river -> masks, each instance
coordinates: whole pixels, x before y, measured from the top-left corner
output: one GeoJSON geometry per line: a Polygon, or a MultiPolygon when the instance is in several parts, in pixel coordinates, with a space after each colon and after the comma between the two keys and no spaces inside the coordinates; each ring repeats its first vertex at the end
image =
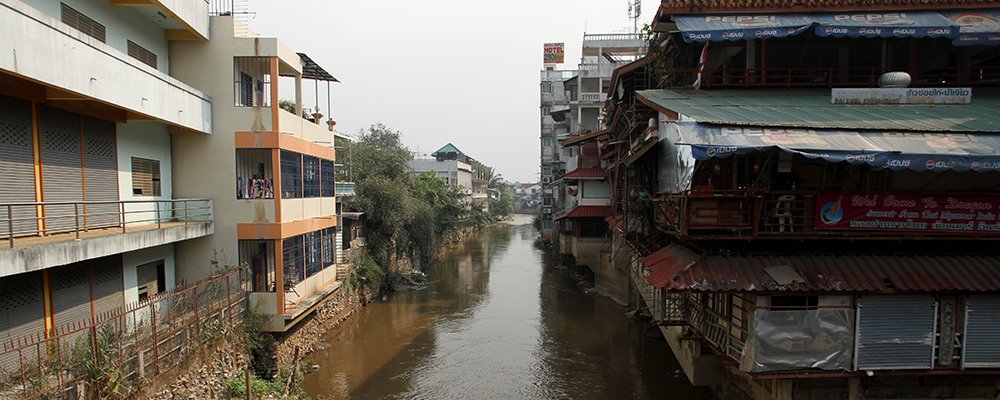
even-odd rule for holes
{"type": "Polygon", "coordinates": [[[427,271],[431,284],[426,290],[397,293],[364,308],[323,339],[322,349],[313,354],[311,362],[320,365],[320,370],[306,375],[302,386],[314,398],[369,399],[708,399],[707,393],[688,384],[662,338],[656,338],[657,330],[626,318],[625,309],[604,298],[583,293],[568,272],[556,269],[534,243],[539,234],[529,225],[513,226],[496,226],[453,248],[427,271]]]}

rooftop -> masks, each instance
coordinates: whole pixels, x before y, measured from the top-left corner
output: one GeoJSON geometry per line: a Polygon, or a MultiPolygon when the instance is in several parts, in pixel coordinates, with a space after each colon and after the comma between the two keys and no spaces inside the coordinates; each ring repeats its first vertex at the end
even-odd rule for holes
{"type": "Polygon", "coordinates": [[[995,3],[976,0],[663,0],[657,16],[673,14],[715,12],[760,12],[764,11],[773,12],[790,12],[836,10],[901,10],[926,9],[981,8],[995,6],[995,3]]]}
{"type": "Polygon", "coordinates": [[[827,129],[871,129],[901,131],[946,132],[1000,132],[1000,115],[996,112],[1000,107],[1000,91],[976,88],[973,92],[971,104],[961,105],[855,105],[831,104],[830,90],[816,89],[766,90],[711,90],[677,89],[649,90],[637,92],[640,101],[661,112],[681,114],[701,123],[725,125],[827,129]]]}

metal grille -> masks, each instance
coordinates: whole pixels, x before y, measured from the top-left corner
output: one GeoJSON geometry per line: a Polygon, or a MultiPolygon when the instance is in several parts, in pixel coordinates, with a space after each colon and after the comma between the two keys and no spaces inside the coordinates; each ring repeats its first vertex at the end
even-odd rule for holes
{"type": "Polygon", "coordinates": [[[320,165],[318,157],[308,156],[303,156],[303,197],[308,198],[320,197],[320,165]]]}
{"type": "Polygon", "coordinates": [[[288,238],[282,240],[283,254],[282,256],[284,272],[284,287],[286,291],[293,287],[304,279],[304,259],[303,236],[296,236],[288,238]]]}
{"type": "Polygon", "coordinates": [[[927,295],[876,295],[872,296],[859,296],[858,301],[858,325],[856,359],[856,369],[861,370],[892,369],[928,369],[932,368],[936,315],[936,303],[934,297],[927,295]]]}
{"type": "Polygon", "coordinates": [[[61,16],[62,22],[82,32],[83,33],[96,39],[103,43],[106,43],[106,30],[105,26],[101,24],[63,3],[61,3],[61,16]]]}
{"type": "Polygon", "coordinates": [[[282,199],[303,198],[302,155],[298,153],[282,150],[280,156],[281,194],[282,199]]]}
{"type": "Polygon", "coordinates": [[[963,367],[973,368],[1000,367],[1000,324],[997,324],[996,318],[1000,313],[1000,296],[994,295],[970,295],[967,300],[965,337],[963,361],[963,367]]]}
{"type": "Polygon", "coordinates": [[[44,329],[44,307],[41,288],[41,272],[35,272],[21,275],[16,279],[8,279],[0,280],[0,291],[4,294],[0,299],[0,346],[12,340],[44,329]]]}
{"type": "MultiPolygon", "coordinates": [[[[33,165],[34,159],[32,144],[32,123],[31,106],[29,102],[0,95],[0,174],[3,178],[3,183],[0,187],[0,203],[22,203],[35,201],[34,169],[33,165]]],[[[15,234],[23,234],[32,232],[37,229],[35,206],[11,207],[11,218],[15,219],[13,226],[15,234]]],[[[0,218],[7,219],[6,210],[0,210],[3,214],[0,218]]]]}
{"type": "MultiPolygon", "coordinates": [[[[44,201],[54,202],[63,201],[83,201],[83,192],[80,115],[44,106],[39,106],[39,126],[40,132],[44,201]]],[[[45,228],[48,232],[67,231],[75,229],[75,220],[71,217],[75,214],[74,205],[50,205],[43,208],[47,218],[45,228]],[[69,218],[53,218],[59,216],[69,216],[69,218]]]]}
{"type": "MultiPolygon", "coordinates": [[[[86,201],[119,201],[115,123],[108,121],[85,117],[83,121],[84,143],[84,166],[86,201]]],[[[85,208],[85,218],[81,223],[88,228],[99,228],[119,225],[119,208],[117,204],[87,204],[85,208]]]]}
{"type": "Polygon", "coordinates": [[[241,240],[238,245],[239,247],[239,256],[241,265],[245,265],[251,272],[252,291],[259,292],[275,292],[275,264],[274,241],[270,240],[241,240]]]}
{"type": "Polygon", "coordinates": [[[305,273],[307,278],[319,273],[323,269],[322,254],[322,248],[321,231],[315,231],[303,235],[304,237],[306,254],[306,268],[305,273]]]}
{"type": "Polygon", "coordinates": [[[238,107],[271,107],[271,80],[270,57],[234,57],[234,105],[238,107]]]}
{"type": "Polygon", "coordinates": [[[267,149],[236,149],[237,184],[237,199],[272,199],[274,195],[271,150],[267,149]]]}

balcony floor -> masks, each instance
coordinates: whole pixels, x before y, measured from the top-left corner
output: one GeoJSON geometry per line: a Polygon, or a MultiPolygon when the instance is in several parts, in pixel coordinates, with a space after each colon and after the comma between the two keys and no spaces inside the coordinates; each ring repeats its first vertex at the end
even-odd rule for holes
{"type": "MultiPolygon", "coordinates": [[[[58,233],[45,236],[37,236],[15,237],[13,247],[10,246],[10,241],[7,237],[0,240],[0,252],[18,249],[28,247],[39,246],[72,241],[77,239],[75,232],[68,232],[66,233],[58,233]]],[[[98,238],[124,234],[119,226],[110,228],[94,229],[79,232],[79,240],[98,238]]],[[[129,233],[171,228],[185,225],[185,222],[170,222],[166,223],[162,223],[160,227],[155,224],[128,225],[125,233],[129,233]]]]}

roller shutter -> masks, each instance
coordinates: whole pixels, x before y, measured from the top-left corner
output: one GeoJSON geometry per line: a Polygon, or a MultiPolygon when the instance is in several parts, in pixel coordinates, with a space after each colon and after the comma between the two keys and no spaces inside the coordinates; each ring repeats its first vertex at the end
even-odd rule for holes
{"type": "MultiPolygon", "coordinates": [[[[44,202],[72,201],[83,201],[80,115],[44,106],[39,106],[39,123],[40,135],[44,202]]],[[[48,232],[66,231],[75,229],[74,209],[73,205],[53,205],[45,207],[46,228],[48,232]]]]}
{"type": "Polygon", "coordinates": [[[857,370],[893,369],[931,369],[933,361],[934,341],[936,318],[936,303],[933,296],[925,295],[883,295],[879,296],[859,296],[858,304],[857,370]]]}
{"type": "Polygon", "coordinates": [[[57,327],[62,328],[70,324],[82,321],[89,321],[92,315],[91,302],[91,292],[87,265],[83,262],[52,269],[51,277],[53,310],[57,327]]]}
{"type": "Polygon", "coordinates": [[[94,286],[93,292],[94,306],[94,312],[99,316],[120,307],[124,305],[122,268],[122,264],[120,255],[100,259],[93,261],[92,266],[94,286]]]}
{"type": "Polygon", "coordinates": [[[0,293],[4,293],[0,298],[0,342],[7,342],[22,337],[43,334],[45,329],[44,314],[44,303],[42,293],[41,272],[32,272],[0,280],[0,293]]]}
{"type": "MultiPolygon", "coordinates": [[[[4,96],[0,96],[0,174],[3,178],[3,183],[0,187],[0,203],[14,203],[35,202],[34,170],[33,165],[34,160],[32,140],[32,119],[30,102],[4,96]]],[[[37,228],[37,223],[31,219],[36,217],[35,206],[12,207],[15,234],[32,234],[37,228]]],[[[0,219],[7,220],[7,209],[0,209],[0,219]]],[[[9,227],[5,224],[0,229],[0,234],[6,236],[9,227]]]]}
{"type": "Polygon", "coordinates": [[[966,321],[963,366],[970,368],[995,368],[1000,367],[1000,326],[997,322],[997,316],[1000,316],[1000,296],[992,295],[973,295],[968,297],[966,312],[966,321]]]}
{"type": "MultiPolygon", "coordinates": [[[[83,122],[83,139],[85,188],[87,201],[108,201],[117,202],[119,198],[116,149],[115,123],[94,118],[84,117],[83,122]]],[[[86,205],[87,218],[85,222],[88,228],[98,228],[119,225],[119,208],[117,204],[86,205]]]]}

